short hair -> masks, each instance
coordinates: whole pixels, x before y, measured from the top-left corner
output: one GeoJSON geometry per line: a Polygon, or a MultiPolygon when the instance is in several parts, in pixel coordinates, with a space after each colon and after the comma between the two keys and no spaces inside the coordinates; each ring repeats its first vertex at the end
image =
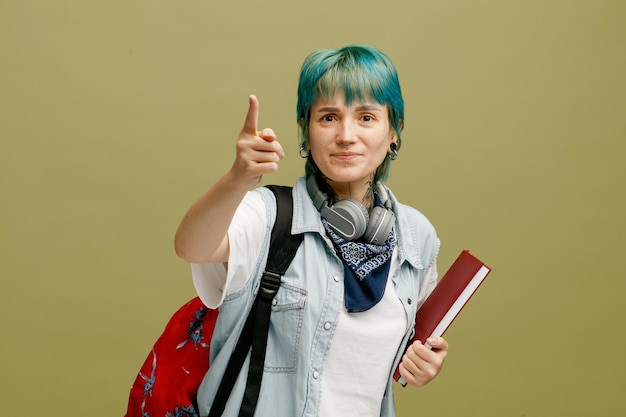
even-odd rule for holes
{"type": "MultiPolygon", "coordinates": [[[[336,91],[344,91],[347,106],[356,100],[370,99],[388,107],[389,122],[398,136],[398,150],[400,146],[400,134],[404,126],[404,105],[397,71],[388,56],[376,48],[368,45],[350,45],[339,49],[321,49],[312,53],[305,59],[301,68],[298,87],[297,121],[301,128],[300,148],[304,149],[308,148],[309,135],[308,128],[310,117],[310,110],[320,96],[324,98],[332,97],[336,91]]],[[[386,181],[390,166],[390,158],[386,158],[376,171],[375,180],[386,181]]],[[[307,175],[318,174],[319,170],[309,155],[305,169],[307,175]]]]}

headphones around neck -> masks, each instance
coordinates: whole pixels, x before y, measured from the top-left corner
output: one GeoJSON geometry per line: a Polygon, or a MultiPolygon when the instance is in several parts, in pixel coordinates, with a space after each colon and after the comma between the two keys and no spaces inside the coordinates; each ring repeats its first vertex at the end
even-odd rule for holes
{"type": "Polygon", "coordinates": [[[395,218],[387,191],[380,181],[376,183],[375,189],[384,206],[375,206],[369,213],[359,201],[351,198],[342,199],[329,207],[327,195],[320,190],[315,175],[311,175],[307,180],[307,190],[313,201],[314,205],[336,234],[347,241],[354,241],[362,237],[368,243],[382,245],[386,240],[395,222],[395,218]]]}

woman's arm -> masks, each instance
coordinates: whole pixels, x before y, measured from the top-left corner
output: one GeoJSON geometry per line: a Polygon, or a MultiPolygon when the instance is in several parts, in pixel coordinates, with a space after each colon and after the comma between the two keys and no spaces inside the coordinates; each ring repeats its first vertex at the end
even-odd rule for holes
{"type": "Polygon", "coordinates": [[[192,263],[227,262],[229,253],[228,229],[236,210],[246,193],[258,183],[263,174],[274,172],[278,169],[278,164],[284,155],[282,148],[276,139],[275,133],[270,129],[265,129],[260,132],[257,131],[259,104],[256,96],[250,96],[248,113],[236,144],[236,158],[231,168],[194,202],[180,223],[175,236],[175,251],[178,256],[192,263]]]}

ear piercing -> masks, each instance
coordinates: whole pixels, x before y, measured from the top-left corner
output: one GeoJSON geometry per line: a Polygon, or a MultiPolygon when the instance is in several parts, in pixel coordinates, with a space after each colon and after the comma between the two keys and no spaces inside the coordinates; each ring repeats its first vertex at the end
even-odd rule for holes
{"type": "Polygon", "coordinates": [[[388,154],[388,156],[391,160],[395,160],[396,159],[398,155],[397,144],[395,143],[391,143],[390,146],[391,153],[388,154]]]}
{"type": "Polygon", "coordinates": [[[309,151],[306,149],[305,144],[302,144],[299,149],[299,153],[300,157],[304,159],[308,158],[309,154],[309,151]]]}

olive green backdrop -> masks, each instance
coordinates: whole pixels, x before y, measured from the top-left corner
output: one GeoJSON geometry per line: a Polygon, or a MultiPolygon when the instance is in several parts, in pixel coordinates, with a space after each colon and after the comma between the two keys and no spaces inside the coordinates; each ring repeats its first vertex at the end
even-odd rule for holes
{"type": "Polygon", "coordinates": [[[232,163],[235,141],[247,108],[247,94],[255,93],[260,99],[260,127],[274,127],[287,154],[278,173],[264,178],[264,182],[291,184],[302,172],[303,161],[298,157],[295,106],[297,72],[304,57],[316,48],[368,42],[386,51],[398,66],[406,102],[406,127],[400,154],[388,182],[402,200],[422,210],[436,226],[442,240],[440,268],[443,272],[462,249],[470,249],[494,268],[490,276],[448,332],[450,354],[442,375],[425,389],[396,389],[399,416],[608,416],[626,415],[622,392],[626,386],[624,275],[626,110],[626,4],[622,1],[464,1],[257,1],[3,0],[0,4],[0,396],[2,415],[59,416],[122,416],[134,375],[172,312],[194,294],[188,265],[173,254],[173,233],[187,206],[232,163]]]}

